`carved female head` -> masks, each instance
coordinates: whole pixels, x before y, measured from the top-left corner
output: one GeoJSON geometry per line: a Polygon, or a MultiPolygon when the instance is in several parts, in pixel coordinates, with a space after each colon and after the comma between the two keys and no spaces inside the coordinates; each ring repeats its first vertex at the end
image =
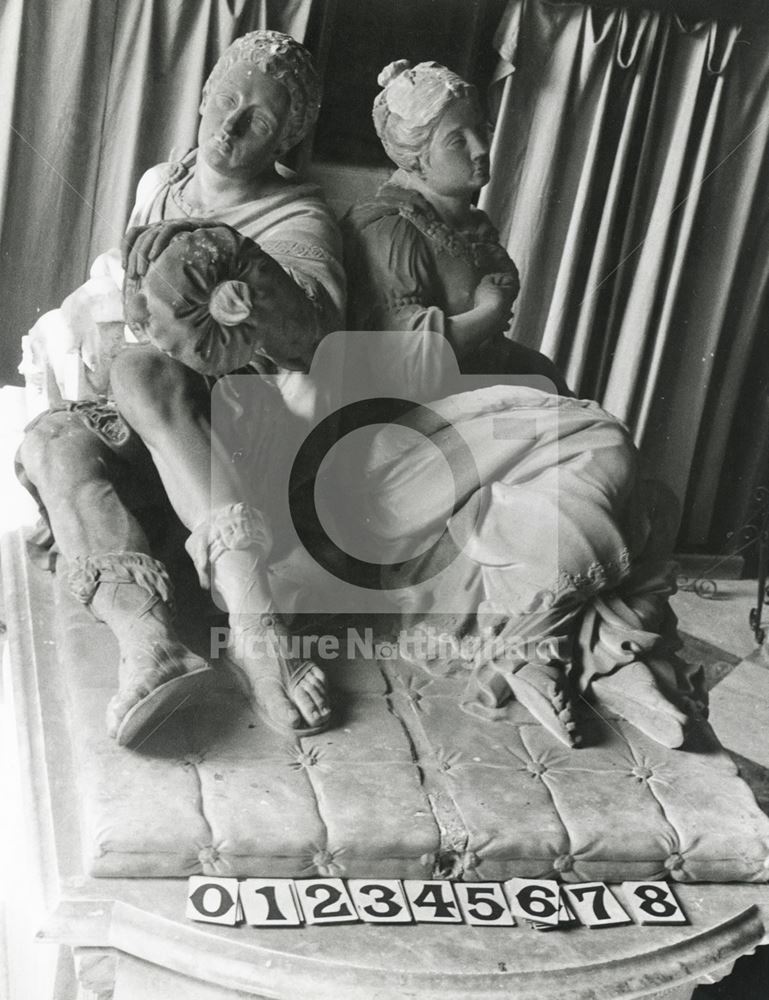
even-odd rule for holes
{"type": "Polygon", "coordinates": [[[419,173],[423,168],[438,129],[447,112],[451,110],[454,117],[469,122],[483,138],[484,151],[472,150],[475,156],[487,156],[488,151],[476,88],[445,67],[435,62],[425,62],[412,66],[407,60],[399,60],[388,65],[377,78],[383,89],[374,102],[373,117],[376,130],[389,157],[401,168],[412,173],[419,173]]]}
{"type": "MultiPolygon", "coordinates": [[[[281,117],[281,131],[276,146],[276,154],[284,153],[300,142],[307,134],[317,119],[320,107],[321,86],[308,51],[290,36],[277,31],[257,30],[236,39],[225,51],[214,66],[203,89],[200,112],[205,115],[211,99],[228,79],[235,78],[237,82],[248,75],[258,80],[260,74],[283,87],[287,95],[287,106],[281,117]]],[[[271,100],[276,109],[278,104],[271,93],[271,100]]]]}

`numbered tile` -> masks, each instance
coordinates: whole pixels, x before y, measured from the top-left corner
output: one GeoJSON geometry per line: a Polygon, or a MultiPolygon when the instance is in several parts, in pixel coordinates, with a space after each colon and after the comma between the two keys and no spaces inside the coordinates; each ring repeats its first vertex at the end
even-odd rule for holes
{"type": "Polygon", "coordinates": [[[501,884],[488,882],[486,883],[454,883],[454,889],[463,917],[468,924],[483,926],[515,926],[515,921],[509,909],[501,884]]]}
{"type": "Polygon", "coordinates": [[[504,891],[513,915],[518,918],[546,925],[558,925],[560,897],[558,883],[553,880],[537,880],[514,878],[504,883],[504,891]]]}
{"type": "Polygon", "coordinates": [[[394,879],[349,879],[347,885],[361,920],[372,923],[414,923],[401,882],[394,879]]]}
{"type": "Polygon", "coordinates": [[[622,887],[635,919],[642,925],[660,925],[687,924],[688,920],[669,885],[665,882],[656,881],[652,882],[623,882],[622,887]]]}
{"type": "Polygon", "coordinates": [[[343,881],[337,878],[297,880],[294,883],[306,924],[356,923],[359,919],[356,909],[343,881]]]}
{"type": "Polygon", "coordinates": [[[231,926],[235,926],[240,918],[239,897],[239,887],[237,878],[225,878],[201,876],[189,877],[186,913],[187,918],[198,921],[231,926]]]}
{"type": "Polygon", "coordinates": [[[243,908],[246,923],[252,926],[299,926],[302,922],[302,916],[296,899],[293,881],[289,879],[264,879],[252,878],[244,881],[240,886],[240,901],[243,908]]]}
{"type": "Polygon", "coordinates": [[[557,925],[534,922],[529,922],[534,929],[541,931],[567,930],[575,926],[579,923],[575,914],[571,908],[562,890],[559,895],[558,921],[557,925]]]}
{"type": "Polygon", "coordinates": [[[607,927],[632,923],[631,919],[617,899],[603,882],[588,882],[590,883],[572,884],[562,887],[562,892],[566,897],[574,910],[579,921],[586,927],[607,927]]]}
{"type": "Polygon", "coordinates": [[[452,883],[445,880],[404,880],[403,884],[415,921],[422,923],[463,923],[460,909],[453,892],[452,883]]]}
{"type": "Polygon", "coordinates": [[[566,928],[580,924],[577,917],[562,889],[561,888],[558,915],[558,926],[566,928]]]}

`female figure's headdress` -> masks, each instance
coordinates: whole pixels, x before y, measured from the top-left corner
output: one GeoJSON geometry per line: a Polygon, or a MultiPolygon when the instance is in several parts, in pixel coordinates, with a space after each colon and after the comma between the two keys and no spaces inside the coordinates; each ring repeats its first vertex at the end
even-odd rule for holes
{"type": "Polygon", "coordinates": [[[477,98],[476,88],[444,66],[434,62],[422,62],[413,67],[408,60],[398,60],[391,63],[379,74],[378,82],[383,89],[374,101],[373,112],[374,125],[387,154],[399,167],[412,171],[417,168],[419,154],[429,142],[433,132],[442,114],[448,105],[460,98],[477,98]]]}

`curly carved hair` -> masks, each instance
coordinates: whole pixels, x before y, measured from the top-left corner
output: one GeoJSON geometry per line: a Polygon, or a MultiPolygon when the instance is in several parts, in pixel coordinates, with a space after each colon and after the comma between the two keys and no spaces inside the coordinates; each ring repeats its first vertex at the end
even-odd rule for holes
{"type": "Polygon", "coordinates": [[[308,50],[289,35],[276,31],[260,29],[246,34],[235,40],[225,51],[215,64],[204,86],[201,101],[201,110],[204,108],[214,87],[236,65],[247,62],[284,85],[289,95],[289,112],[278,152],[285,152],[300,142],[308,133],[317,119],[321,101],[321,85],[308,50]]]}

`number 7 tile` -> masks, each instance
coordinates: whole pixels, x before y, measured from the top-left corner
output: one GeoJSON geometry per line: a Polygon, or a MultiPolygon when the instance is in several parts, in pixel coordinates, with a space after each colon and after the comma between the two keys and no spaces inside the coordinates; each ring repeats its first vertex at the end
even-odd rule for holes
{"type": "Polygon", "coordinates": [[[589,882],[563,886],[562,890],[580,922],[588,928],[617,926],[632,923],[631,919],[627,913],[605,883],[601,882],[589,882]]]}

